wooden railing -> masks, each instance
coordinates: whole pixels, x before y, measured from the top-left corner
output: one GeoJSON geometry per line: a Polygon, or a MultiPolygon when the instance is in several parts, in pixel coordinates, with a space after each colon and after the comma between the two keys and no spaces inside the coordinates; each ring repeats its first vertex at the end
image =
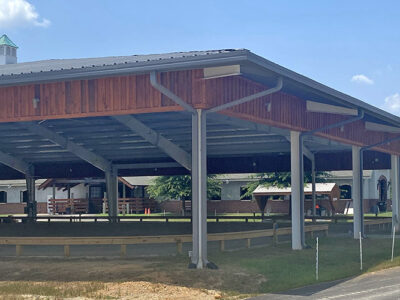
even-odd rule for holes
{"type": "MultiPolygon", "coordinates": [[[[111,221],[119,223],[120,222],[142,222],[147,221],[164,222],[168,222],[176,220],[191,222],[191,216],[168,215],[162,216],[151,215],[149,216],[140,215],[136,216],[119,216],[115,217],[92,215],[69,215],[63,216],[57,215],[55,216],[37,216],[32,220],[50,222],[54,221],[79,222],[85,221],[98,222],[111,221]]],[[[278,221],[285,221],[290,222],[291,217],[287,215],[280,215],[266,216],[263,218],[260,216],[245,216],[241,215],[233,216],[220,216],[207,216],[208,221],[217,221],[215,222],[226,221],[231,221],[254,222],[262,220],[271,222],[278,221]]],[[[307,220],[320,221],[337,222],[341,220],[353,220],[352,216],[337,216],[325,216],[312,218],[306,217],[307,220]]],[[[25,216],[11,215],[9,216],[4,216],[0,217],[0,222],[5,223],[14,223],[31,221],[32,219],[25,216]]],[[[376,221],[381,220],[385,223],[391,223],[392,217],[385,217],[365,216],[364,218],[368,223],[368,220],[374,220],[376,221]]]]}
{"type": "MultiPolygon", "coordinates": [[[[154,199],[148,198],[119,198],[118,200],[118,204],[119,212],[123,214],[128,213],[126,214],[139,213],[144,212],[145,208],[149,209],[154,212],[156,208],[156,203],[154,199]]],[[[107,213],[108,211],[108,202],[106,198],[104,198],[103,201],[103,213],[107,213]]]]}
{"type": "MultiPolygon", "coordinates": [[[[121,256],[126,256],[126,246],[136,244],[153,244],[176,243],[178,253],[182,254],[183,243],[192,242],[192,235],[163,235],[159,236],[132,236],[110,237],[4,237],[0,238],[0,245],[16,245],[16,256],[22,255],[22,247],[26,245],[59,245],[64,246],[64,257],[70,257],[70,245],[120,245],[120,252],[121,256]]],[[[220,241],[220,251],[225,251],[225,241],[245,239],[247,248],[251,248],[251,239],[263,237],[273,237],[273,244],[278,243],[278,236],[291,234],[291,228],[278,228],[274,225],[274,229],[221,233],[214,233],[208,234],[208,241],[220,241]]],[[[328,234],[328,224],[314,225],[305,226],[305,232],[313,233],[318,231],[322,231],[328,234]]]]}
{"type": "Polygon", "coordinates": [[[53,214],[58,213],[79,214],[83,214],[88,213],[89,208],[89,204],[88,199],[49,199],[48,202],[49,211],[53,214]]]}
{"type": "MultiPolygon", "coordinates": [[[[48,202],[49,210],[51,214],[84,214],[89,213],[89,199],[49,199],[48,202]]],[[[154,211],[156,207],[156,203],[153,199],[145,198],[119,198],[118,201],[119,212],[124,214],[139,213],[143,212],[146,207],[154,211]]],[[[94,212],[101,213],[99,212],[108,213],[108,202],[106,198],[101,199],[99,198],[97,199],[90,199],[90,204],[94,212]]]]}

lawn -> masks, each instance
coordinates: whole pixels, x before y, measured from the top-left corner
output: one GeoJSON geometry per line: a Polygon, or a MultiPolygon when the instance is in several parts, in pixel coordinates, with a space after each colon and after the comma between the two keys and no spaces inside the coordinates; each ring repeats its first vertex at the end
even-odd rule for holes
{"type": "MultiPolygon", "coordinates": [[[[255,274],[264,276],[267,280],[259,284],[259,292],[277,292],[316,283],[315,274],[315,240],[308,240],[308,244],[311,248],[300,251],[291,251],[289,243],[279,245],[275,247],[266,248],[259,248],[246,251],[241,251],[233,252],[226,256],[222,254],[216,254],[211,258],[222,267],[225,265],[235,265],[247,271],[255,274]]],[[[319,282],[330,281],[357,275],[363,273],[400,265],[400,256],[396,256],[393,262],[390,261],[391,253],[391,240],[380,238],[370,238],[363,240],[363,271],[360,271],[359,242],[350,238],[324,237],[319,239],[319,271],[319,282]]],[[[395,247],[397,250],[397,255],[400,255],[400,240],[397,240],[395,247]]]]}

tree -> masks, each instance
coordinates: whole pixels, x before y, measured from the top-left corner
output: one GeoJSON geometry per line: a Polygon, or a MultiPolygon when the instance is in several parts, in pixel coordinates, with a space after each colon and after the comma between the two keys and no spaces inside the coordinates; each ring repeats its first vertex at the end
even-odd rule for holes
{"type": "MultiPolygon", "coordinates": [[[[150,197],[160,199],[158,200],[162,201],[170,199],[175,199],[182,200],[182,206],[185,211],[185,200],[191,199],[192,195],[192,187],[191,176],[187,175],[183,175],[181,176],[161,176],[157,177],[153,180],[152,185],[149,185],[146,189],[150,197]]],[[[220,182],[216,180],[214,175],[210,175],[207,179],[207,195],[208,199],[212,199],[216,198],[220,196],[221,186],[220,182]]]]}

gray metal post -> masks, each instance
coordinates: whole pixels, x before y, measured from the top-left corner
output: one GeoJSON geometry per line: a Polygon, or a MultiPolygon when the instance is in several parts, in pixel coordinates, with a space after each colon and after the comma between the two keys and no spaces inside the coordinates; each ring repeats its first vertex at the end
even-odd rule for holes
{"type": "Polygon", "coordinates": [[[316,178],[315,161],[315,157],[311,160],[312,166],[312,204],[313,206],[312,211],[312,215],[315,216],[316,214],[316,178]]]}
{"type": "Polygon", "coordinates": [[[361,193],[362,177],[362,173],[360,159],[360,147],[352,146],[352,155],[353,177],[352,191],[353,209],[353,218],[354,218],[353,222],[354,226],[353,227],[353,231],[354,239],[359,239],[359,232],[361,232],[361,217],[362,219],[361,204],[362,200],[361,199],[362,195],[361,193]]]}
{"type": "Polygon", "coordinates": [[[290,135],[291,139],[291,194],[292,206],[291,204],[292,212],[292,250],[301,250],[303,245],[302,241],[303,239],[302,227],[302,223],[304,220],[304,218],[302,222],[302,215],[301,210],[302,206],[301,201],[303,186],[302,171],[301,173],[302,162],[301,164],[302,157],[300,141],[300,132],[295,131],[291,131],[290,135]]]}
{"type": "Polygon", "coordinates": [[[207,172],[206,157],[207,159],[206,130],[206,113],[201,109],[197,109],[195,113],[192,116],[192,233],[193,245],[191,261],[193,266],[199,269],[208,266],[207,253],[207,172]]]}
{"type": "Polygon", "coordinates": [[[52,191],[52,195],[53,199],[56,199],[56,186],[53,182],[52,191]]]}
{"type": "Polygon", "coordinates": [[[392,230],[394,226],[398,232],[399,229],[399,197],[400,189],[399,191],[400,185],[399,187],[400,182],[399,177],[399,157],[396,155],[391,155],[391,171],[390,175],[391,179],[391,183],[392,205],[392,230]]]}
{"type": "Polygon", "coordinates": [[[36,217],[37,215],[37,203],[35,199],[35,179],[33,175],[31,174],[26,174],[26,183],[28,198],[26,211],[27,209],[27,216],[32,219],[36,217]]]}
{"type": "MultiPolygon", "coordinates": [[[[118,180],[117,173],[114,169],[109,171],[105,172],[106,182],[107,193],[108,207],[108,213],[110,217],[117,217],[118,213],[118,180]]],[[[115,218],[111,220],[115,221],[115,218]]]]}

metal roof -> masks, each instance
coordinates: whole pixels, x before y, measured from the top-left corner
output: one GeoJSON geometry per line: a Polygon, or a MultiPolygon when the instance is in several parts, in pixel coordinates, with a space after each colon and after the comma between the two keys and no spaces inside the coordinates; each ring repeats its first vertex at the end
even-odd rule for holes
{"type": "Polygon", "coordinates": [[[10,40],[6,34],[5,34],[0,37],[0,45],[6,45],[11,47],[18,48],[18,46],[10,40]]]}
{"type": "Polygon", "coordinates": [[[191,58],[212,56],[213,55],[241,51],[243,50],[224,49],[222,50],[196,51],[186,52],[179,52],[160,54],[137,55],[123,56],[100,57],[94,58],[62,59],[54,59],[21,63],[5,65],[0,66],[0,76],[4,79],[9,76],[14,78],[16,82],[18,82],[17,78],[22,79],[23,75],[38,73],[64,71],[65,76],[69,72],[76,72],[79,70],[86,69],[83,71],[101,70],[105,71],[110,68],[115,69],[121,68],[122,69],[142,64],[154,64],[154,62],[161,64],[166,61],[183,59],[184,60],[190,60],[191,58]]]}

